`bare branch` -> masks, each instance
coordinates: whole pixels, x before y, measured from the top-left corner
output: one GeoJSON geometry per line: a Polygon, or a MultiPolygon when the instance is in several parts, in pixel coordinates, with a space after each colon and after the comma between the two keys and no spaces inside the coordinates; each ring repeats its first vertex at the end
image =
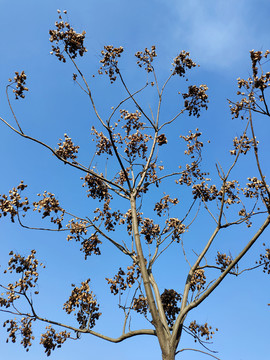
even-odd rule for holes
{"type": "Polygon", "coordinates": [[[199,352],[212,357],[218,360],[222,360],[221,359],[210,353],[208,353],[204,351],[196,349],[190,348],[184,348],[180,350],[175,353],[177,354],[181,352],[189,350],[192,351],[199,352]]]}
{"type": "Polygon", "coordinates": [[[21,136],[25,138],[33,141],[41,145],[49,150],[60,160],[65,164],[67,164],[82,171],[86,173],[90,173],[90,174],[108,184],[112,185],[112,186],[117,188],[123,192],[123,196],[127,199],[128,199],[127,194],[127,190],[118,184],[115,183],[109,180],[104,178],[93,171],[85,167],[78,166],[78,165],[71,162],[66,159],[61,158],[50,146],[44,143],[39,140],[20,132],[13,127],[6,121],[1,117],[0,116],[0,120],[5,123],[8,127],[21,136]]]}
{"type": "Polygon", "coordinates": [[[16,122],[21,133],[23,134],[22,128],[20,127],[19,123],[15,114],[9,98],[8,92],[8,88],[13,84],[10,84],[6,86],[6,94],[9,106],[9,107],[16,122]]]}
{"type": "Polygon", "coordinates": [[[149,329],[143,329],[131,331],[127,333],[123,334],[117,338],[113,338],[99,333],[89,329],[82,329],[67,325],[59,322],[36,316],[36,319],[41,321],[44,322],[62,327],[67,329],[72,330],[77,333],[88,334],[90,334],[97,337],[110,342],[117,343],[121,342],[126,339],[136,336],[141,335],[152,335],[156,336],[156,334],[155,330],[149,329]]]}
{"type": "Polygon", "coordinates": [[[248,251],[268,226],[270,222],[270,214],[266,219],[263,224],[252,238],[240,253],[235,258],[226,269],[208,290],[198,299],[189,304],[184,310],[183,313],[187,313],[188,312],[193,308],[198,306],[204,299],[208,297],[221,282],[226,276],[230,271],[241,259],[248,251]]]}
{"type": "Polygon", "coordinates": [[[156,128],[152,121],[151,120],[146,114],[140,106],[133,96],[130,92],[126,85],[119,69],[118,68],[118,73],[120,78],[123,85],[130,97],[133,101],[137,107],[140,111],[145,117],[147,119],[154,129],[156,128]]]}

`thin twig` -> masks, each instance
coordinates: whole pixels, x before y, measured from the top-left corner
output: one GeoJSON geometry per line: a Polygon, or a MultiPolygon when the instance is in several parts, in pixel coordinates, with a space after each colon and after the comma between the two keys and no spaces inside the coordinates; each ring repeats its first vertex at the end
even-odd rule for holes
{"type": "Polygon", "coordinates": [[[184,348],[180,350],[175,353],[177,354],[184,351],[189,350],[199,352],[210,356],[218,360],[222,360],[221,359],[217,357],[210,353],[208,353],[204,351],[196,349],[190,348],[184,348]]]}

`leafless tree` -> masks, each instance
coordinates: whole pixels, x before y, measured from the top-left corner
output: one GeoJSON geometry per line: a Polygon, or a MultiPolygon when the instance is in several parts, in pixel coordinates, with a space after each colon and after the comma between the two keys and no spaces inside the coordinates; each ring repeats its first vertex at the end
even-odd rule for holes
{"type": "Polygon", "coordinates": [[[96,150],[89,160],[91,165],[82,165],[77,159],[79,148],[66,133],[56,149],[25,133],[15,114],[10,97],[12,88],[16,99],[23,98],[28,90],[24,71],[15,73],[6,88],[7,99],[15,124],[1,117],[1,122],[23,138],[30,140],[45,148],[65,164],[82,172],[87,196],[99,204],[92,217],[82,217],[63,209],[53,193],[44,191],[37,201],[31,202],[22,195],[27,186],[22,182],[0,198],[0,216],[7,216],[24,228],[63,232],[67,233],[67,240],[74,240],[80,243],[85,259],[93,254],[101,256],[101,247],[111,243],[121,253],[131,260],[127,269],[120,268],[113,278],[106,278],[111,293],[119,296],[119,306],[124,312],[123,333],[117,338],[96,332],[94,328],[101,315],[98,302],[87,279],[78,286],[72,284],[71,294],[63,306],[65,313],[76,315],[77,326],[62,323],[45,317],[37,312],[35,304],[37,298],[38,268],[42,265],[36,258],[34,249],[27,257],[11,251],[6,273],[15,273],[18,278],[11,283],[0,283],[3,293],[0,298],[1,311],[9,318],[4,323],[8,333],[8,339],[15,343],[18,334],[22,335],[21,345],[28,351],[34,339],[31,326],[36,321],[47,323],[47,331],[40,336],[47,356],[69,338],[78,339],[81,334],[92,335],[108,341],[117,343],[134,336],[151,335],[158,338],[163,360],[171,360],[184,351],[197,351],[218,359],[207,346],[214,332],[210,324],[200,324],[195,320],[186,324],[187,315],[204,301],[221,283],[228,276],[238,276],[245,271],[261,267],[266,273],[270,271],[270,249],[266,248],[255,266],[240,270],[238,263],[248,252],[270,223],[270,191],[259,157],[259,147],[254,128],[254,116],[270,116],[265,93],[270,84],[270,72],[264,72],[264,62],[270,52],[251,51],[252,72],[248,80],[238,79],[240,101],[229,101],[233,118],[241,118],[245,126],[243,133],[234,139],[231,154],[231,164],[226,171],[220,164],[216,164],[216,185],[210,179],[207,171],[201,169],[202,149],[201,132],[197,129],[185,135],[178,134],[187,147],[182,156],[176,155],[176,171],[168,172],[158,161],[163,149],[168,145],[167,132],[184,113],[198,118],[202,110],[208,110],[207,85],[189,85],[186,93],[182,93],[183,107],[171,118],[161,118],[160,113],[164,93],[173,78],[186,78],[187,73],[197,66],[192,60],[188,52],[182,51],[173,61],[170,74],[162,86],[158,83],[154,62],[157,56],[155,46],[135,54],[138,66],[146,70],[147,81],[139,90],[131,91],[125,80],[118,64],[124,48],[104,45],[98,73],[108,75],[112,84],[116,81],[121,83],[127,95],[104,119],[97,109],[91,89],[91,84],[79,68],[77,57],[86,55],[85,32],[77,33],[65,19],[65,13],[59,12],[55,30],[50,30],[51,52],[62,62],[70,61],[74,66],[73,79],[87,96],[91,104],[97,120],[97,125],[92,127],[92,134],[96,142],[96,150]],[[186,282],[175,289],[161,290],[153,275],[161,270],[157,260],[172,246],[180,247],[182,254],[178,259],[186,271],[186,282]],[[251,229],[250,236],[246,238],[240,251],[235,256],[217,251],[215,258],[208,253],[221,231],[223,237],[230,236],[230,228],[243,225],[251,229]],[[209,228],[214,224],[212,235],[206,240],[200,239],[202,248],[199,253],[194,252],[192,257],[187,254],[187,245],[182,236],[187,232],[191,233],[202,213],[209,215],[209,228]],[[231,176],[244,156],[254,159],[257,172],[250,175],[245,185],[231,176]],[[51,228],[28,227],[23,220],[32,209],[51,221],[51,228]],[[152,86],[157,96],[157,111],[146,109],[140,104],[139,96],[146,88],[152,86]],[[139,313],[147,322],[149,328],[133,330],[128,324],[133,313],[139,313]],[[105,165],[102,173],[92,164],[92,156],[96,158],[109,157],[114,165],[110,172],[105,165]],[[180,348],[183,330],[191,335],[201,348],[180,348]],[[187,192],[186,209],[181,217],[170,215],[179,213],[179,192],[187,192]],[[164,183],[173,190],[175,195],[160,194],[159,187],[164,183]],[[153,212],[143,204],[154,197],[155,201],[153,212]],[[254,217],[262,223],[253,231],[252,221],[254,217]],[[21,309],[21,299],[25,299],[28,305],[27,311],[21,309]],[[126,295],[125,306],[120,300],[126,295]],[[62,328],[56,333],[55,326],[62,328]],[[128,111],[126,106],[136,110],[128,111]]]}

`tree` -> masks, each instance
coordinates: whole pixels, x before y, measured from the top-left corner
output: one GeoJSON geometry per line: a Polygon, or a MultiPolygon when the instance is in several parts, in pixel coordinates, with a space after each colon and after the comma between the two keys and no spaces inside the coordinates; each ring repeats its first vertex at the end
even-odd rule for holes
{"type": "Polygon", "coordinates": [[[109,115],[101,116],[94,99],[91,83],[80,69],[77,58],[85,56],[85,32],[77,33],[59,10],[59,18],[50,34],[52,46],[51,54],[56,56],[60,62],[70,61],[74,67],[73,80],[88,97],[97,120],[91,131],[96,143],[95,152],[89,158],[90,165],[83,165],[77,159],[79,148],[66,133],[56,149],[24,132],[24,128],[17,118],[9,96],[12,89],[16,100],[23,98],[28,90],[24,71],[16,73],[7,86],[7,98],[15,125],[1,117],[2,122],[21,137],[32,141],[45,148],[64,164],[81,171],[83,183],[87,196],[98,204],[91,217],[74,214],[63,208],[54,194],[46,191],[38,195],[38,199],[31,202],[23,195],[27,186],[23,181],[0,199],[1,216],[6,216],[24,228],[68,233],[67,240],[79,242],[85,259],[95,255],[102,255],[102,247],[111,245],[131,262],[127,267],[121,266],[115,276],[108,275],[106,281],[111,293],[119,296],[119,307],[124,313],[123,334],[116,338],[94,331],[95,326],[102,314],[89,278],[77,285],[72,284],[72,292],[62,308],[68,315],[75,314],[76,324],[68,322],[64,323],[43,316],[36,308],[38,289],[38,269],[44,265],[37,260],[35,249],[27,256],[11,251],[8,267],[4,272],[16,274],[11,283],[1,282],[3,293],[0,298],[1,310],[10,317],[4,323],[10,341],[15,342],[18,334],[22,335],[21,345],[28,351],[33,339],[32,325],[39,321],[48,325],[40,340],[48,356],[68,339],[79,339],[81,335],[91,335],[113,342],[120,342],[134,336],[147,335],[157,337],[164,360],[170,360],[185,350],[199,351],[215,358],[207,344],[215,332],[208,323],[201,324],[195,320],[187,323],[187,316],[206,299],[229,276],[238,276],[244,272],[260,267],[266,272],[270,271],[270,250],[266,247],[257,264],[248,268],[240,269],[238,264],[260,237],[270,222],[269,207],[270,194],[265,172],[261,165],[258,150],[259,146],[255,135],[253,115],[263,115],[270,116],[265,93],[269,84],[270,72],[265,72],[263,63],[270,53],[251,50],[252,74],[247,80],[238,79],[240,101],[230,102],[232,117],[241,119],[244,125],[243,134],[234,138],[231,153],[232,160],[227,169],[218,163],[211,180],[202,160],[202,134],[197,128],[186,135],[177,134],[186,145],[183,156],[177,155],[174,171],[170,171],[170,166],[159,162],[164,156],[164,151],[169,144],[170,128],[174,133],[179,130],[179,118],[185,114],[199,119],[202,110],[208,109],[207,85],[189,85],[186,91],[180,93],[184,104],[174,116],[167,118],[161,117],[161,105],[167,88],[173,79],[187,79],[187,74],[198,66],[188,52],[182,51],[173,60],[171,73],[161,87],[153,64],[157,55],[155,47],[135,53],[137,65],[147,72],[147,82],[138,90],[130,90],[118,63],[124,51],[122,47],[105,46],[101,53],[99,73],[107,75],[112,86],[119,82],[127,94],[111,111],[109,115]],[[178,258],[186,277],[183,285],[175,284],[175,288],[160,288],[155,276],[162,271],[159,266],[160,259],[167,255],[170,262],[171,249],[181,249],[182,255],[178,258]],[[230,251],[235,255],[216,250],[216,240],[221,232],[230,237],[230,228],[245,226],[252,232],[244,232],[246,239],[230,251]],[[207,226],[213,227],[212,235],[195,250],[183,239],[195,227],[204,225],[208,214],[207,226]],[[245,156],[255,164],[250,167],[247,182],[243,185],[242,175],[235,179],[235,170],[245,156]],[[29,225],[25,222],[31,210],[38,212],[52,226],[38,227],[29,225]],[[153,106],[148,109],[141,105],[145,91],[150,88],[156,92],[157,100],[156,112],[153,106]],[[184,330],[205,348],[182,349],[181,338],[184,330]],[[129,320],[137,314],[141,316],[149,327],[132,330],[129,320]],[[259,225],[253,230],[252,224],[257,218],[261,219],[259,225]],[[168,186],[173,195],[168,194],[168,186]]]}

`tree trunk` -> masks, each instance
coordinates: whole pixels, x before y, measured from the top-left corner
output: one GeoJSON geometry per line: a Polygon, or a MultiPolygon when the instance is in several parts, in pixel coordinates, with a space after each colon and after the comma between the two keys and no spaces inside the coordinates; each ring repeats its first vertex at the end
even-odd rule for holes
{"type": "Polygon", "coordinates": [[[175,353],[176,351],[175,346],[172,345],[170,341],[167,341],[166,346],[165,348],[161,348],[162,354],[162,360],[175,360],[175,353]]]}
{"type": "Polygon", "coordinates": [[[162,360],[175,360],[175,351],[169,351],[171,352],[162,353],[162,360]]]}

